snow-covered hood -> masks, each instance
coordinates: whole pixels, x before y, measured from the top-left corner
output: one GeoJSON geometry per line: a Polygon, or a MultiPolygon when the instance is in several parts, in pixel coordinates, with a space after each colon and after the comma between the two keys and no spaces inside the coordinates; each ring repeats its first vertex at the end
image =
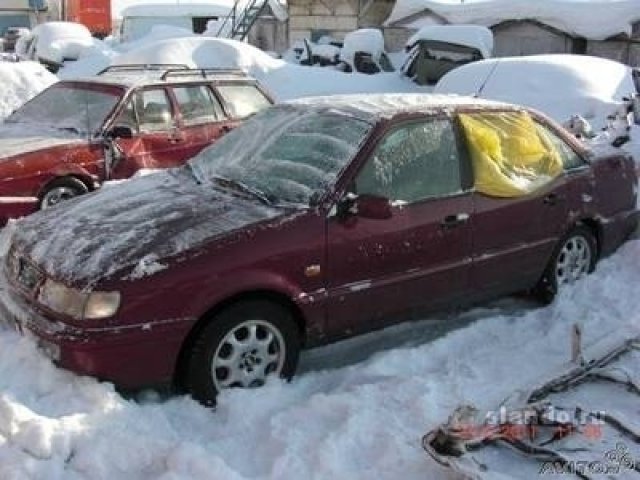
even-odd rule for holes
{"type": "Polygon", "coordinates": [[[16,156],[58,146],[73,144],[86,143],[86,139],[70,132],[52,130],[44,130],[40,132],[33,129],[22,127],[18,125],[0,124],[0,161],[6,160],[16,156]]]}
{"type": "Polygon", "coordinates": [[[68,202],[58,207],[39,212],[19,221],[12,242],[18,254],[26,256],[53,278],[82,287],[94,285],[100,280],[108,278],[136,277],[144,275],[144,265],[153,265],[152,270],[162,264],[162,259],[175,255],[197,246],[209,239],[283,214],[283,210],[266,206],[252,199],[246,199],[223,192],[210,183],[197,184],[187,169],[174,169],[136,178],[119,185],[104,187],[101,191],[68,202]]]}

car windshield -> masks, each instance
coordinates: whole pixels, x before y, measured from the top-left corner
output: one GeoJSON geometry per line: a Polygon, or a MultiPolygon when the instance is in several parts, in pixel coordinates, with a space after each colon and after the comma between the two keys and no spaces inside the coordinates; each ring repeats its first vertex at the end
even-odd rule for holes
{"type": "Polygon", "coordinates": [[[89,133],[92,135],[98,132],[104,123],[106,117],[112,111],[119,99],[119,93],[118,89],[108,90],[96,90],[95,87],[75,84],[58,83],[38,95],[24,105],[7,118],[6,123],[17,123],[68,131],[85,135],[89,133]]]}
{"type": "Polygon", "coordinates": [[[288,105],[281,105],[261,112],[191,160],[190,165],[197,177],[212,180],[223,178],[241,184],[275,202],[308,205],[331,185],[356,153],[372,126],[365,121],[327,109],[322,111],[288,105]]]}

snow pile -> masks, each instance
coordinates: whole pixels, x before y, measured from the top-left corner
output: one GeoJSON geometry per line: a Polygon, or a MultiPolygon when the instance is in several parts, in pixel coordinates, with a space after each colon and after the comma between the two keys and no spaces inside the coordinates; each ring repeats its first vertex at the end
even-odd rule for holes
{"type": "Polygon", "coordinates": [[[604,127],[607,116],[615,112],[624,97],[632,94],[635,90],[630,68],[620,63],[595,57],[571,55],[536,55],[523,57],[511,57],[484,60],[462,66],[451,71],[440,80],[434,89],[435,93],[454,93],[464,95],[474,95],[480,92],[480,97],[528,106],[540,110],[560,122],[564,122],[576,113],[586,119],[597,129],[604,127]]]}
{"type": "Polygon", "coordinates": [[[623,0],[617,1],[597,0],[586,2],[567,0],[490,0],[474,2],[445,3],[433,0],[398,0],[385,23],[387,25],[401,25],[411,28],[421,28],[427,19],[412,20],[411,16],[428,10],[443,18],[447,22],[453,24],[472,24],[490,26],[509,20],[535,20],[570,34],[596,40],[602,40],[621,33],[631,34],[633,22],[640,20],[640,0],[623,0]]]}
{"type": "Polygon", "coordinates": [[[16,63],[0,62],[0,99],[0,121],[25,102],[45,88],[57,81],[56,77],[45,69],[42,65],[34,62],[20,62],[16,63]]]}
{"type": "Polygon", "coordinates": [[[411,37],[406,43],[407,47],[411,47],[421,40],[429,40],[450,43],[474,48],[481,52],[484,58],[489,58],[493,55],[494,40],[492,31],[486,27],[475,25],[429,25],[422,28],[411,37]]]}
{"type": "Polygon", "coordinates": [[[93,48],[98,41],[93,39],[90,32],[85,26],[78,23],[70,22],[48,22],[35,27],[31,33],[20,38],[16,47],[22,54],[29,53],[24,51],[25,45],[34,38],[36,42],[33,60],[42,59],[59,64],[66,60],[74,60],[80,57],[86,49],[93,48]]]}
{"type": "Polygon", "coordinates": [[[84,58],[62,69],[60,73],[61,79],[79,75],[93,75],[110,64],[146,63],[183,64],[203,68],[241,68],[262,82],[278,100],[314,95],[341,93],[400,92],[416,91],[419,87],[395,73],[373,75],[349,74],[325,68],[294,65],[275,58],[251,45],[233,40],[198,36],[167,40],[153,41],[151,37],[141,46],[122,53],[84,58]]]}

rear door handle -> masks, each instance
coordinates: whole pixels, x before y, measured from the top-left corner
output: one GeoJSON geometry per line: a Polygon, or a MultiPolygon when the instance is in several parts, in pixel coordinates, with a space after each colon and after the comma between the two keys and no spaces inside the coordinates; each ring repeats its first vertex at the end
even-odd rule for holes
{"type": "Polygon", "coordinates": [[[469,214],[465,213],[457,213],[459,214],[454,214],[446,216],[442,221],[440,225],[444,229],[450,229],[466,223],[469,219],[469,214]]]}

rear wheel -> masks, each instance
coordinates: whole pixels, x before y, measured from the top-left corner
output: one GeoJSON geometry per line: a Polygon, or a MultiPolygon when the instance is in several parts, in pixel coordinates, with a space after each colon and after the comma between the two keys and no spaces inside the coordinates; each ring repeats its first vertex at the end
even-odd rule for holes
{"type": "Polygon", "coordinates": [[[89,192],[87,186],[81,181],[72,177],[63,177],[55,180],[48,185],[40,200],[40,209],[46,209],[54,206],[64,201],[89,192]]]}
{"type": "Polygon", "coordinates": [[[228,388],[254,388],[262,386],[269,375],[276,375],[288,379],[292,377],[297,365],[300,347],[300,335],[290,312],[279,305],[268,301],[255,300],[239,303],[231,306],[212,318],[208,325],[204,327],[195,341],[189,356],[186,373],[186,387],[195,399],[205,404],[214,405],[216,396],[222,390],[228,388]]]}
{"type": "Polygon", "coordinates": [[[559,290],[578,281],[594,270],[597,260],[597,243],[591,230],[584,226],[578,226],[569,232],[558,244],[542,278],[535,289],[536,296],[546,303],[551,302],[559,290]]]}

